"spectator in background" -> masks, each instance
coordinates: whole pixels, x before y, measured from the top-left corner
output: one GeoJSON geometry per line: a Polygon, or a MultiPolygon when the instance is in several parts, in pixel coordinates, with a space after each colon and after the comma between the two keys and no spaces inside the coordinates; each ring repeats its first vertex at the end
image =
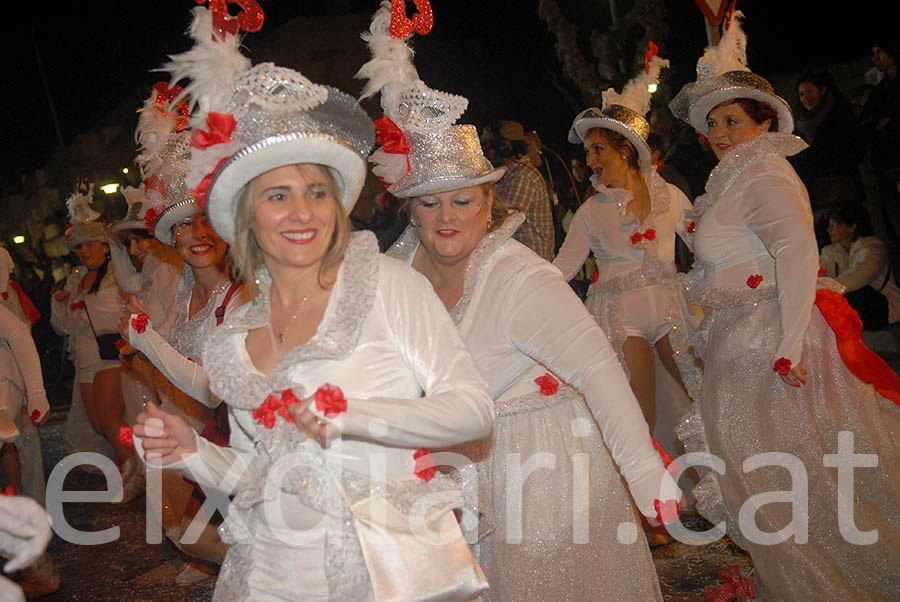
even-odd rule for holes
{"type": "Polygon", "coordinates": [[[806,73],[797,82],[799,104],[795,112],[796,118],[795,133],[806,141],[810,147],[792,157],[790,161],[808,189],[815,222],[817,239],[820,247],[827,242],[827,221],[825,217],[829,209],[845,204],[860,204],[864,198],[858,165],[863,156],[864,147],[857,123],[849,104],[838,92],[832,76],[828,72],[806,73]]]}
{"type": "Polygon", "coordinates": [[[527,135],[519,122],[502,120],[487,129],[481,140],[488,157],[495,167],[506,166],[506,173],[495,185],[493,193],[507,205],[520,211],[525,215],[525,220],[513,237],[530,248],[547,261],[552,261],[555,256],[555,228],[550,190],[543,176],[537,167],[540,163],[540,144],[535,134],[527,135]]]}
{"type": "Polygon", "coordinates": [[[898,201],[897,185],[900,180],[900,80],[897,76],[898,68],[897,61],[900,57],[900,44],[893,32],[884,39],[877,41],[873,48],[873,63],[882,76],[881,81],[871,89],[859,119],[869,152],[868,157],[878,183],[882,211],[884,215],[887,236],[896,241],[900,236],[900,205],[898,201]]]}
{"type": "Polygon", "coordinates": [[[650,131],[660,137],[660,161],[676,168],[687,181],[691,192],[684,192],[691,201],[705,191],[705,184],[710,172],[717,162],[714,154],[706,141],[690,128],[674,118],[667,107],[655,107],[649,112],[650,131]]]}
{"type": "Polygon", "coordinates": [[[868,217],[860,206],[844,205],[831,211],[828,218],[828,233],[832,242],[820,251],[820,265],[830,277],[847,287],[845,296],[860,316],[865,330],[877,330],[900,320],[900,290],[895,283],[886,247],[880,239],[873,235],[868,217]]]}

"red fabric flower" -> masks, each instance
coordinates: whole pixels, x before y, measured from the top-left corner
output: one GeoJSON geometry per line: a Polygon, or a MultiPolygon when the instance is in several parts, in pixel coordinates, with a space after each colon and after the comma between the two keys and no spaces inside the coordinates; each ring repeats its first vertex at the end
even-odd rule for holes
{"type": "Polygon", "coordinates": [[[289,410],[289,406],[300,401],[296,396],[291,389],[285,389],[280,395],[272,394],[265,398],[262,404],[254,410],[252,414],[255,420],[264,426],[269,429],[274,428],[276,417],[280,416],[288,422],[296,422],[289,410]]]}
{"type": "Polygon", "coordinates": [[[415,461],[414,470],[415,475],[427,482],[431,480],[435,476],[437,471],[434,459],[430,451],[426,448],[420,448],[412,455],[415,461]]]}
{"type": "Polygon", "coordinates": [[[149,315],[145,313],[142,313],[131,319],[131,325],[138,334],[142,334],[145,332],[146,328],[149,323],[149,315]]]}
{"type": "Polygon", "coordinates": [[[696,229],[696,223],[692,220],[688,225],[686,229],[688,233],[694,233],[696,229]]]}
{"type": "Polygon", "coordinates": [[[632,244],[636,244],[640,243],[643,238],[643,236],[640,232],[636,232],[631,236],[630,240],[632,244]]]}
{"type": "Polygon", "coordinates": [[[643,234],[644,238],[649,241],[653,241],[655,238],[656,234],[655,229],[647,229],[643,234]]]}
{"type": "Polygon", "coordinates": [[[656,235],[655,229],[649,228],[642,233],[640,232],[635,232],[630,239],[632,244],[637,244],[644,240],[651,241],[655,239],[656,235]]]}
{"type": "Polygon", "coordinates": [[[548,373],[535,379],[535,383],[539,385],[541,394],[546,396],[555,395],[558,391],[560,382],[548,373]]]}
{"type": "Polygon", "coordinates": [[[590,282],[592,283],[596,283],[599,277],[599,273],[600,272],[596,271],[590,275],[590,282]]]}
{"type": "Polygon", "coordinates": [[[205,211],[206,207],[206,197],[213,178],[216,173],[223,164],[230,158],[227,156],[222,158],[213,170],[213,171],[206,175],[192,192],[192,196],[200,208],[205,211]]]}
{"type": "Polygon", "coordinates": [[[323,413],[328,418],[332,418],[347,410],[347,401],[344,397],[342,391],[339,387],[326,383],[317,389],[315,396],[316,409],[323,413]]]}
{"type": "Polygon", "coordinates": [[[792,361],[786,358],[782,357],[775,362],[773,369],[774,371],[781,375],[787,375],[790,371],[792,367],[792,361]]]}
{"type": "Polygon", "coordinates": [[[384,152],[395,154],[408,154],[410,149],[402,131],[389,117],[382,117],[374,121],[376,129],[376,143],[384,148],[384,152]]]}
{"type": "Polygon", "coordinates": [[[3,293],[2,291],[2,296],[3,300],[8,300],[9,296],[8,292],[4,291],[3,293]]]}
{"type": "Polygon", "coordinates": [[[146,212],[143,218],[144,225],[146,226],[150,234],[153,235],[153,227],[159,215],[156,207],[150,207],[146,212]]]}
{"type": "Polygon", "coordinates": [[[115,347],[119,350],[123,349],[125,347],[126,343],[125,339],[119,338],[115,343],[115,347]]]}
{"type": "Polygon", "coordinates": [[[756,289],[759,285],[764,280],[763,275],[755,274],[748,277],[747,281],[747,285],[752,289],[756,289]]]}
{"type": "Polygon", "coordinates": [[[41,413],[39,409],[35,409],[31,412],[30,419],[34,422],[38,422],[41,417],[41,413]]]}
{"type": "Polygon", "coordinates": [[[12,485],[8,485],[3,491],[3,495],[8,496],[16,496],[15,489],[12,485]]]}
{"type": "Polygon", "coordinates": [[[750,578],[745,578],[741,575],[739,567],[735,565],[723,570],[718,575],[723,584],[710,586],[704,588],[704,602],[747,602],[752,599],[756,599],[753,582],[750,578]]]}
{"type": "Polygon", "coordinates": [[[132,428],[126,425],[122,425],[119,430],[117,437],[118,441],[123,445],[133,448],[134,447],[133,436],[133,432],[132,428]]]}
{"type": "Polygon", "coordinates": [[[827,274],[827,270],[824,268],[820,268],[818,271],[818,277],[822,277],[826,275],[827,274]]]}
{"type": "Polygon", "coordinates": [[[234,115],[209,111],[206,122],[207,130],[195,129],[191,135],[190,146],[193,149],[203,150],[215,145],[230,142],[232,134],[236,126],[236,121],[234,115]]]}
{"type": "Polygon", "coordinates": [[[291,389],[285,389],[281,395],[281,404],[277,411],[280,416],[289,422],[296,422],[289,410],[289,406],[295,403],[299,403],[301,401],[296,396],[291,389]]]}
{"type": "Polygon", "coordinates": [[[83,309],[87,308],[86,307],[86,305],[84,301],[80,301],[74,303],[70,305],[69,310],[71,311],[75,311],[83,309]]]}
{"type": "Polygon", "coordinates": [[[658,499],[654,499],[654,508],[657,513],[655,518],[657,522],[665,524],[672,524],[679,521],[680,511],[677,501],[671,499],[664,502],[658,499]]]}

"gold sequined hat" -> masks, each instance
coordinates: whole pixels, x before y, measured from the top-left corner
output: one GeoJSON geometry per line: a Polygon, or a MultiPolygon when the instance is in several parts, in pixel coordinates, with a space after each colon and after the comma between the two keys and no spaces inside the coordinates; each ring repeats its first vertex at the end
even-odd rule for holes
{"type": "Polygon", "coordinates": [[[617,93],[611,88],[602,93],[602,109],[591,107],[579,113],[575,118],[568,134],[568,141],[574,144],[582,143],[590,130],[596,128],[608,129],[626,137],[636,150],[642,170],[651,170],[651,152],[647,143],[651,128],[645,117],[650,108],[651,95],[649,91],[649,85],[658,83],[660,71],[669,65],[669,61],[657,56],[657,47],[652,42],[645,58],[645,69],[625,85],[621,93],[617,93]]]}
{"type": "Polygon", "coordinates": [[[669,104],[672,114],[689,123],[701,134],[708,134],[707,117],[710,111],[721,104],[741,98],[747,98],[765,103],[775,110],[778,116],[778,132],[793,133],[794,121],[789,104],[774,92],[772,85],[764,78],[750,71],[746,60],[746,37],[740,25],[743,14],[736,10],[728,28],[717,45],[707,47],[702,57],[697,62],[697,81],[686,84],[669,104]]]}
{"type": "Polygon", "coordinates": [[[357,200],[366,178],[366,158],[374,145],[375,135],[373,123],[353,97],[331,87],[314,83],[296,71],[267,63],[252,66],[239,52],[237,36],[214,34],[208,9],[197,7],[191,33],[196,45],[192,51],[172,57],[167,67],[175,81],[191,78],[184,91],[192,98],[191,121],[191,169],[187,182],[195,200],[206,209],[213,227],[226,242],[233,243],[236,211],[243,188],[256,177],[278,167],[294,164],[313,163],[331,167],[337,176],[342,204],[349,214],[357,200]]]}
{"type": "MultiPolygon", "coordinates": [[[[484,155],[476,127],[469,125],[455,125],[468,106],[468,100],[464,97],[431,89],[420,80],[412,61],[412,52],[405,40],[412,32],[397,33],[391,22],[391,3],[385,1],[374,15],[369,31],[362,35],[372,53],[372,59],[361,68],[357,76],[368,79],[361,97],[365,98],[380,92],[384,116],[375,122],[379,146],[368,160],[374,164],[373,173],[386,184],[388,191],[399,199],[454,190],[500,180],[506,168],[495,168],[484,155]]],[[[428,29],[416,29],[419,34],[427,33],[428,29]]]]}

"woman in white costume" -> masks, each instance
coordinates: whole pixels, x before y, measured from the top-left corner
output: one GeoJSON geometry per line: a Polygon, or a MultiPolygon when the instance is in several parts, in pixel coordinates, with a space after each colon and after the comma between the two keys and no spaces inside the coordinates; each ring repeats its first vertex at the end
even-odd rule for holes
{"type": "MultiPolygon", "coordinates": [[[[427,447],[450,445],[485,436],[493,423],[488,392],[448,317],[425,280],[407,267],[378,253],[376,238],[369,233],[350,234],[349,213],[365,180],[365,158],[375,139],[371,122],[354,99],[334,89],[314,84],[296,72],[266,63],[234,74],[232,85],[216,95],[224,104],[199,105],[193,155],[200,180],[210,172],[205,196],[212,225],[230,247],[245,284],[259,288],[259,294],[210,333],[202,353],[212,391],[229,405],[230,448],[216,446],[199,437],[180,420],[151,406],[135,428],[137,445],[207,486],[218,486],[230,467],[238,469],[233,501],[221,533],[230,546],[213,597],[217,600],[368,600],[390,575],[417,583],[402,592],[412,599],[435,594],[434,585],[460,594],[445,599],[468,599],[483,590],[472,558],[461,564],[427,563],[422,555],[467,548],[450,509],[460,503],[454,499],[429,507],[424,518],[456,531],[455,545],[425,545],[406,552],[429,566],[417,568],[381,553],[370,557],[372,538],[360,539],[350,520],[366,505],[387,501],[389,516],[405,518],[425,494],[459,492],[455,482],[429,468],[427,447]],[[366,568],[371,562],[389,564],[392,575],[366,568]]],[[[214,85],[193,72],[191,86],[210,93],[214,85]]],[[[195,37],[201,45],[211,35],[195,23],[195,37]]]]}
{"type": "MultiPolygon", "coordinates": [[[[674,417],[682,413],[687,406],[674,399],[657,399],[656,356],[677,384],[686,386],[692,398],[698,394],[701,376],[690,353],[686,333],[683,290],[677,278],[674,256],[676,234],[686,237],[684,213],[692,208],[690,202],[678,188],[662,179],[652,167],[649,147],[645,141],[651,129],[644,116],[649,109],[650,99],[648,84],[657,82],[660,69],[669,63],[653,55],[647,62],[647,70],[628,84],[620,95],[611,89],[603,93],[603,109],[588,108],[576,117],[569,132],[569,142],[584,144],[587,165],[593,170],[592,182],[598,192],[578,208],[563,245],[553,262],[567,280],[575,276],[592,250],[598,269],[597,280],[590,285],[585,303],[604,331],[629,372],[630,383],[651,429],[655,433],[658,412],[672,417],[664,422],[674,427],[674,417]],[[670,412],[668,406],[678,404],[678,409],[670,412]]],[[[675,440],[673,435],[662,439],[668,443],[675,440]]]]}
{"type": "Polygon", "coordinates": [[[492,437],[457,449],[478,467],[478,495],[468,505],[485,519],[476,550],[491,586],[485,597],[491,600],[662,600],[655,568],[628,491],[634,495],[637,509],[651,520],[658,516],[654,501],[667,474],[651,442],[646,423],[615,354],[602,331],[555,267],[510,237],[523,220],[522,214],[508,215],[494,206],[491,185],[501,177],[504,169],[494,169],[483,154],[475,127],[454,124],[467,106],[467,99],[432,90],[419,80],[404,41],[388,37],[389,5],[383,3],[367,36],[374,58],[360,72],[370,80],[363,95],[380,91],[385,117],[377,121],[381,146],[370,159],[391,193],[408,201],[411,224],[389,252],[426,276],[451,316],[489,387],[497,416],[492,437]]]}
{"type": "Polygon", "coordinates": [[[118,349],[115,343],[119,340],[118,323],[125,309],[125,300],[109,267],[109,241],[105,226],[97,220],[100,215],[90,207],[93,185],[82,179],[77,192],[67,200],[71,221],[66,237],[66,243],[77,255],[81,264],[68,277],[62,290],[54,293],[51,308],[51,324],[57,333],[69,335],[69,347],[74,357],[76,376],[72,405],[63,433],[69,451],[104,452],[117,460],[123,477],[123,502],[135,498],[143,489],[142,469],[134,456],[134,450],[118,436],[124,426],[125,403],[123,393],[118,349]]]}
{"type": "Polygon", "coordinates": [[[708,451],[725,462],[723,472],[707,471],[695,491],[698,510],[714,523],[725,522],[732,538],[750,552],[764,594],[783,600],[895,600],[900,592],[897,552],[900,541],[900,406],[900,378],[860,343],[861,324],[840,293],[817,286],[817,248],[807,191],[785,157],[804,149],[805,143],[792,135],[793,121],[789,105],[774,93],[769,82],[748,70],[739,14],[716,47],[709,47],[697,65],[698,80],[685,86],[670,105],[674,114],[708,137],[719,160],[695,206],[696,229],[693,246],[697,261],[691,273],[688,298],[703,305],[707,316],[693,345],[705,361],[701,397],[682,426],[681,435],[689,451],[708,451]],[[878,460],[852,472],[852,494],[834,454],[875,454],[878,460]],[[746,461],[762,453],[781,453],[781,463],[754,468],[746,461]],[[790,503],[766,503],[759,494],[791,490],[795,496],[790,503]]]}

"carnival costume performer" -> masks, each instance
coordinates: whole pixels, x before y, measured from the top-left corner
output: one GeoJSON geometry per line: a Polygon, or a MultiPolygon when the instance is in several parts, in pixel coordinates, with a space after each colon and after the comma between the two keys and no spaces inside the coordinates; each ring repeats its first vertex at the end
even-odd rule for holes
{"type": "MultiPolygon", "coordinates": [[[[160,125],[139,121],[137,138],[142,142],[138,160],[144,177],[146,210],[155,240],[175,255],[180,263],[175,295],[164,316],[154,319],[149,308],[131,301],[122,324],[123,334],[132,346],[144,354],[136,361],[138,370],[148,375],[164,410],[179,415],[195,430],[222,446],[228,444],[227,417],[219,399],[210,392],[208,376],[202,362],[201,346],[210,331],[245,301],[239,286],[230,279],[227,264],[227,245],[213,230],[205,214],[194,200],[186,182],[190,167],[190,133],[173,118],[160,125]],[[149,371],[139,363],[145,358],[156,368],[149,371]]],[[[207,524],[197,542],[183,536],[205,497],[175,471],[163,471],[164,507],[162,521],[166,534],[184,553],[220,565],[226,550],[213,525],[207,524]]],[[[215,569],[189,560],[175,582],[188,585],[209,578],[215,569]]],[[[201,10],[199,14],[210,20],[208,12],[201,10]]],[[[200,521],[215,518],[202,515],[200,521]]],[[[154,107],[149,114],[160,113],[154,107]]]]}
{"type": "MultiPolygon", "coordinates": [[[[631,385],[653,433],[658,412],[655,354],[677,383],[687,386],[691,397],[697,397],[701,376],[689,350],[685,322],[688,314],[674,260],[676,234],[686,238],[684,213],[691,209],[690,201],[677,187],[667,182],[652,167],[650,150],[646,140],[651,128],[644,117],[651,103],[647,85],[658,82],[660,70],[669,63],[657,56],[653,44],[647,55],[646,70],[626,85],[621,95],[610,89],[603,93],[603,109],[589,108],[577,115],[569,132],[569,142],[584,144],[587,165],[594,172],[591,181],[598,192],[579,207],[571,224],[566,239],[553,263],[569,281],[581,268],[592,250],[598,269],[596,280],[590,285],[585,303],[607,336],[629,373],[631,385]]],[[[684,413],[686,403],[678,410],[667,412],[674,417],[684,413]]],[[[660,414],[677,401],[666,399],[660,414]]],[[[665,441],[674,443],[674,433],[665,441]]]]}
{"type": "Polygon", "coordinates": [[[651,555],[623,480],[624,476],[642,514],[655,519],[663,480],[670,480],[651,442],[647,426],[617,358],[606,337],[556,268],[510,237],[523,220],[521,213],[507,214],[494,205],[491,186],[503,174],[484,157],[475,127],[455,124],[467,105],[467,99],[430,89],[418,77],[405,41],[389,36],[389,3],[383,3],[366,36],[374,57],[359,73],[370,80],[362,94],[380,93],[385,116],[377,121],[381,146],[370,159],[391,193],[410,202],[410,225],[389,252],[426,275],[457,326],[494,399],[496,421],[492,437],[457,449],[478,467],[478,492],[468,502],[468,508],[484,518],[476,550],[491,586],[486,596],[491,600],[662,600],[651,555]],[[539,461],[542,469],[529,474],[539,461]]]}
{"type": "Polygon", "coordinates": [[[75,383],[72,404],[63,433],[68,451],[76,452],[101,452],[116,459],[123,477],[123,502],[133,499],[143,491],[143,470],[131,447],[119,438],[124,423],[125,403],[122,388],[118,347],[118,322],[125,309],[125,298],[118,287],[115,277],[109,270],[109,241],[104,224],[97,220],[101,215],[90,207],[94,186],[84,177],[80,177],[77,191],[66,200],[71,221],[64,242],[75,252],[81,264],[67,278],[63,290],[54,293],[51,308],[51,324],[57,333],[69,336],[68,346],[75,362],[75,383]]]}
{"type": "Polygon", "coordinates": [[[714,472],[707,469],[695,491],[698,510],[715,524],[726,523],[731,537],[750,552],[758,577],[770,596],[783,600],[895,600],[900,590],[900,575],[896,570],[900,523],[900,447],[900,378],[862,344],[860,320],[841,295],[830,288],[817,288],[817,248],[807,190],[785,158],[806,146],[794,135],[791,111],[766,80],[747,69],[745,39],[736,17],[718,45],[708,48],[697,64],[698,81],[686,85],[670,104],[674,114],[708,137],[719,159],[703,195],[696,199],[693,249],[698,260],[688,287],[689,298],[703,305],[707,315],[693,346],[705,360],[701,397],[683,423],[680,434],[688,451],[708,451],[725,463],[714,472]],[[778,497],[779,504],[767,503],[759,497],[766,492],[791,492],[778,497]],[[781,460],[760,460],[763,453],[780,453],[781,460]],[[862,469],[846,474],[848,463],[862,469]]]}
{"type": "MultiPolygon", "coordinates": [[[[375,140],[372,124],[353,98],[333,88],[314,84],[299,73],[265,63],[238,73],[225,91],[203,75],[222,76],[222,69],[179,71],[180,57],[174,57],[175,77],[191,76],[187,90],[196,100],[193,155],[198,182],[210,175],[196,194],[204,197],[213,227],[229,245],[242,279],[260,293],[210,333],[202,352],[212,391],[228,404],[231,429],[230,448],[216,446],[199,437],[180,420],[151,406],[135,428],[136,441],[150,459],[181,470],[205,486],[221,486],[224,479],[234,484],[234,497],[221,532],[230,545],[214,595],[215,600],[355,600],[382,599],[392,589],[413,600],[443,593],[446,600],[475,598],[485,587],[451,510],[462,503],[456,482],[437,473],[427,447],[451,445],[486,436],[493,419],[488,390],[428,283],[411,269],[378,253],[376,238],[369,233],[350,234],[348,213],[356,201],[366,174],[365,158],[375,140]],[[439,527],[445,543],[420,543],[409,531],[409,514],[439,527]],[[440,496],[440,502],[422,505],[424,495],[440,496]]],[[[196,38],[200,44],[211,35],[208,31],[196,38]]]]}

